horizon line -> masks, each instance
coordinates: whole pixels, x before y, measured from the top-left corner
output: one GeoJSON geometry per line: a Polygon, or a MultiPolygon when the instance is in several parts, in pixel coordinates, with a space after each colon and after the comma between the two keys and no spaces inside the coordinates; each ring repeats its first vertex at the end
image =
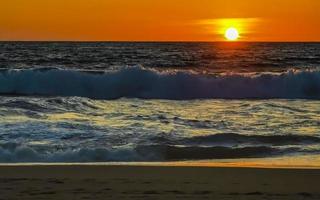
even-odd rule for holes
{"type": "Polygon", "coordinates": [[[298,41],[276,41],[278,40],[272,41],[213,41],[201,40],[197,41],[187,40],[186,41],[182,40],[167,40],[169,41],[161,40],[0,40],[0,42],[67,42],[82,43],[80,42],[88,43],[92,42],[93,43],[97,42],[114,43],[164,43],[231,43],[229,44],[236,43],[320,43],[320,40],[311,41],[302,41],[304,40],[298,41]]]}

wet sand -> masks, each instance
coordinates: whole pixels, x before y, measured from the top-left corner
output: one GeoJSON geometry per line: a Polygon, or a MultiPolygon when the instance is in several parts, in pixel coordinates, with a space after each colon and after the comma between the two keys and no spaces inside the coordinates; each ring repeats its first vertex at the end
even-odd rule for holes
{"type": "Polygon", "coordinates": [[[320,189],[318,181],[320,180],[320,170],[316,169],[270,169],[223,167],[159,166],[114,166],[82,165],[51,165],[49,166],[0,166],[0,199],[5,200],[44,199],[48,200],[55,199],[67,200],[74,199],[92,199],[96,200],[115,199],[216,199],[222,200],[227,199],[247,200],[254,199],[268,199],[272,200],[283,199],[287,200],[312,199],[320,199],[320,189]]]}

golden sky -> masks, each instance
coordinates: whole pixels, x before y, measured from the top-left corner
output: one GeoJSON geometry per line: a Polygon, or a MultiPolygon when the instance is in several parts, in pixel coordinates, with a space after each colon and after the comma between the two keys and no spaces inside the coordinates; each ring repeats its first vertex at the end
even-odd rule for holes
{"type": "Polygon", "coordinates": [[[157,0],[38,0],[0,0],[0,40],[52,40],[123,41],[220,41],[225,39],[222,33],[226,26],[236,26],[240,33],[240,40],[247,41],[320,41],[320,0],[157,0]]]}

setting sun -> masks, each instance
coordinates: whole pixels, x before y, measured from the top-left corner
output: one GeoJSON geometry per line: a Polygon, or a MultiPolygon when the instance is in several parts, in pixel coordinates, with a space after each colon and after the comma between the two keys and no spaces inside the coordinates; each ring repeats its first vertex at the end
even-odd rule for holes
{"type": "Polygon", "coordinates": [[[230,41],[234,41],[238,39],[239,37],[239,33],[237,29],[232,27],[230,28],[228,28],[225,33],[225,35],[226,39],[230,41]]]}

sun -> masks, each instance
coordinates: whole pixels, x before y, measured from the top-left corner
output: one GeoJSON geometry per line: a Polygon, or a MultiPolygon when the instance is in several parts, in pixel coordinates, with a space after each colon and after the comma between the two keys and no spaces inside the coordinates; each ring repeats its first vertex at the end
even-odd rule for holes
{"type": "Polygon", "coordinates": [[[225,38],[230,41],[234,41],[238,39],[239,37],[239,33],[237,29],[233,27],[228,28],[225,32],[225,38]]]}

